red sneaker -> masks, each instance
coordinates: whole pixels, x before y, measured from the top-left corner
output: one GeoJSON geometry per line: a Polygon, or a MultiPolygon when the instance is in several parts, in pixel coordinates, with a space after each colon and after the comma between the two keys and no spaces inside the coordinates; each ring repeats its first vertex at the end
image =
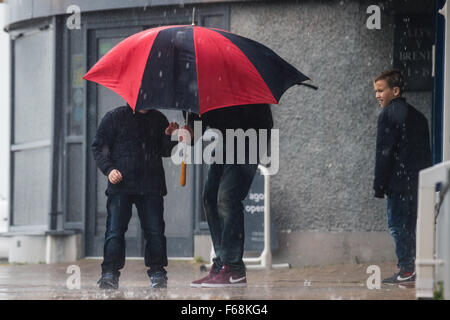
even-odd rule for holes
{"type": "Polygon", "coordinates": [[[202,287],[202,283],[208,280],[213,277],[218,273],[216,264],[214,262],[213,265],[212,264],[209,274],[204,277],[195,281],[191,282],[190,286],[193,287],[202,287]]]}
{"type": "Polygon", "coordinates": [[[233,287],[246,287],[247,283],[245,271],[243,273],[239,273],[235,271],[231,270],[231,268],[227,265],[223,265],[219,272],[213,277],[209,279],[204,281],[201,286],[204,287],[210,288],[233,287]]]}

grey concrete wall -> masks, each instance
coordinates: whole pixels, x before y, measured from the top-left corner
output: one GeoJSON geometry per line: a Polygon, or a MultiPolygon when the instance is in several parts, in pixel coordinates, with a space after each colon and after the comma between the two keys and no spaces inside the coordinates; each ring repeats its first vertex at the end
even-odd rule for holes
{"type": "Polygon", "coordinates": [[[9,243],[8,259],[9,263],[51,263],[75,261],[81,258],[82,235],[79,232],[74,234],[56,234],[15,235],[10,235],[0,238],[0,240],[6,239],[9,243]]]}
{"type": "MultiPolygon", "coordinates": [[[[381,110],[375,98],[372,81],[383,70],[392,68],[393,58],[393,19],[391,2],[377,2],[382,8],[381,30],[370,30],[366,28],[367,8],[371,3],[367,1],[279,1],[232,4],[231,9],[231,31],[254,39],[274,49],[277,53],[313,79],[313,83],[319,86],[318,92],[299,85],[289,89],[282,98],[279,105],[272,108],[276,128],[280,128],[280,171],[272,178],[271,191],[272,211],[277,228],[284,234],[280,237],[316,241],[317,236],[308,238],[303,234],[313,231],[324,235],[328,232],[341,233],[347,239],[349,233],[358,232],[357,238],[361,239],[361,232],[374,232],[378,237],[375,243],[385,243],[386,235],[385,201],[373,198],[372,187],[374,170],[377,116],[381,110]]],[[[408,101],[422,111],[431,120],[431,92],[405,93],[408,101]]],[[[292,246],[286,249],[293,258],[307,247],[292,246]]],[[[384,255],[370,254],[365,260],[384,259],[384,255]]],[[[320,263],[320,259],[312,259],[311,264],[320,263]]],[[[389,256],[393,257],[392,248],[387,248],[389,256]]],[[[358,246],[358,241],[349,241],[351,245],[358,246]]],[[[324,243],[330,243],[328,236],[324,243]]]]}
{"type": "Polygon", "coordinates": [[[326,232],[304,231],[296,231],[292,232],[283,232],[279,234],[280,250],[273,254],[274,263],[289,263],[294,266],[334,265],[339,264],[368,263],[378,263],[388,261],[395,261],[395,257],[394,244],[390,235],[388,232],[326,232]]]}

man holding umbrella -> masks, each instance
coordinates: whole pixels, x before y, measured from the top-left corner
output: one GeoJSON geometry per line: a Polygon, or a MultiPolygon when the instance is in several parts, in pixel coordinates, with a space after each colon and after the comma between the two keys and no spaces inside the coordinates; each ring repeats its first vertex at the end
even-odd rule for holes
{"type": "Polygon", "coordinates": [[[93,156],[99,168],[108,178],[107,197],[107,217],[104,247],[104,259],[101,265],[102,275],[98,282],[100,287],[104,289],[118,289],[120,271],[125,265],[125,235],[132,213],[132,204],[136,206],[146,242],[145,253],[145,265],[147,266],[152,288],[166,288],[167,281],[166,272],[164,268],[167,264],[166,239],[164,234],[165,226],[163,215],[163,196],[167,194],[162,158],[170,156],[172,148],[178,143],[170,141],[170,137],[178,128],[178,124],[174,122],[170,123],[161,112],[154,110],[140,110],[136,113],[128,106],[121,106],[109,112],[102,118],[92,145],[93,156]]]}
{"type": "Polygon", "coordinates": [[[268,137],[270,141],[270,130],[273,126],[272,113],[268,104],[254,104],[229,107],[222,109],[218,109],[207,112],[201,116],[203,129],[209,127],[220,131],[223,138],[222,146],[232,145],[233,150],[223,147],[223,161],[214,162],[209,166],[207,178],[203,190],[203,205],[210,231],[214,249],[216,256],[213,260],[213,264],[208,275],[191,283],[191,287],[245,287],[247,283],[245,265],[243,261],[245,235],[244,230],[244,207],[242,202],[246,198],[256,172],[259,160],[259,156],[267,150],[259,150],[260,145],[267,146],[266,141],[259,142],[260,138],[257,134],[256,158],[251,156],[250,140],[246,142],[244,154],[237,154],[241,151],[237,147],[235,135],[230,136],[235,141],[228,143],[227,129],[246,131],[253,128],[257,133],[260,129],[268,129],[268,137]],[[235,155],[233,161],[229,162],[226,155],[231,152],[235,155]],[[239,163],[238,158],[244,159],[244,163],[239,163]]]}

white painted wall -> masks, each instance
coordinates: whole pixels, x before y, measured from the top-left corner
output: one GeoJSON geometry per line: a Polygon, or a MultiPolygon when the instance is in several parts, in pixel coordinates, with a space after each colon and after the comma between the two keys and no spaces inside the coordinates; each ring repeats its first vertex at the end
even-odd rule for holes
{"type": "MultiPolygon", "coordinates": [[[[7,229],[8,221],[4,220],[8,218],[8,203],[7,201],[9,193],[9,159],[10,137],[10,80],[10,53],[9,38],[8,34],[3,31],[5,20],[6,3],[0,3],[0,232],[5,232],[7,229]]],[[[1,257],[2,246],[0,238],[0,255],[1,257]]]]}

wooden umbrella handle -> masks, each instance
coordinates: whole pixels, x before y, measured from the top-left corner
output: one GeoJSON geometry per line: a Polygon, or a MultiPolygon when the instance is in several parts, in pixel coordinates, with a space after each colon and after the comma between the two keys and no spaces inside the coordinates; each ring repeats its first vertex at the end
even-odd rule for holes
{"type": "Polygon", "coordinates": [[[181,167],[180,184],[181,186],[185,186],[186,180],[186,163],[184,162],[181,163],[181,167]]]}
{"type": "MultiPolygon", "coordinates": [[[[185,161],[182,161],[181,166],[180,184],[180,185],[184,187],[186,182],[186,165],[185,161]]],[[[185,143],[184,147],[183,156],[185,160],[186,158],[186,150],[187,146],[185,143]]],[[[188,125],[189,112],[186,113],[185,124],[188,125]]]]}

